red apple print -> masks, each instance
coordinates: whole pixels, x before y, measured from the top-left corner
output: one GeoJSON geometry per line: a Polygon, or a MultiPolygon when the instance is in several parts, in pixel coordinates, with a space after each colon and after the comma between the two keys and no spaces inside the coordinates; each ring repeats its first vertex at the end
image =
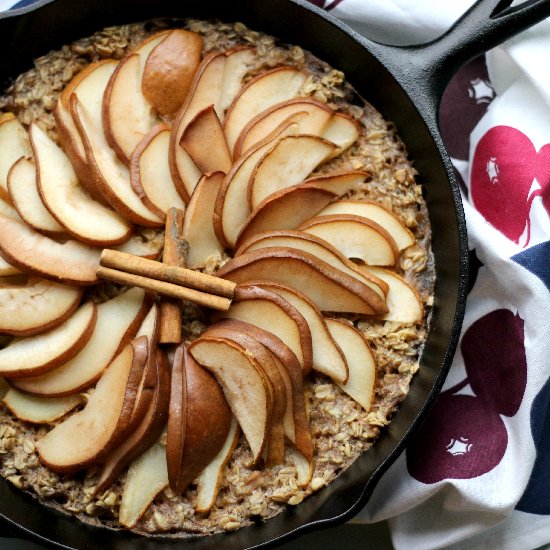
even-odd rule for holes
{"type": "Polygon", "coordinates": [[[533,199],[542,194],[540,189],[530,192],[535,177],[543,189],[550,185],[549,153],[547,144],[538,155],[528,136],[513,127],[505,126],[497,126],[490,129],[481,139],[477,145],[472,165],[470,193],[475,206],[488,222],[504,234],[508,239],[518,242],[526,227],[528,231],[525,246],[530,242],[530,224],[529,215],[533,199]]]}
{"type": "Polygon", "coordinates": [[[525,357],[523,320],[518,315],[507,309],[500,309],[491,312],[474,322],[464,335],[460,345],[467,373],[466,379],[440,394],[426,421],[411,442],[407,450],[407,464],[410,474],[423,483],[435,483],[444,479],[467,479],[477,477],[490,471],[499,464],[506,450],[508,438],[501,414],[509,416],[515,415],[522,401],[526,385],[527,367],[525,357]],[[456,393],[469,384],[475,395],[461,395],[456,393]]]}
{"type": "Polygon", "coordinates": [[[496,94],[490,84],[484,54],[467,64],[458,71],[452,79],[446,89],[442,98],[439,114],[441,134],[447,150],[451,156],[458,159],[467,160],[469,156],[470,136],[471,132],[485,113],[489,104],[496,94]]]}
{"type": "Polygon", "coordinates": [[[518,314],[506,309],[497,309],[474,322],[464,334],[461,344],[461,350],[470,386],[476,396],[484,399],[494,411],[507,416],[516,415],[522,400],[527,380],[527,365],[524,344],[524,322],[518,314]]]}
{"type": "Polygon", "coordinates": [[[550,215],[550,144],[546,144],[539,152],[538,157],[538,163],[536,169],[535,176],[542,189],[542,198],[545,209],[550,215]]]}
{"type": "Polygon", "coordinates": [[[453,395],[444,391],[439,397],[427,420],[413,440],[407,452],[407,466],[411,475],[419,481],[428,484],[435,483],[444,479],[467,479],[479,476],[490,471],[501,461],[507,446],[508,438],[505,426],[500,416],[494,412],[489,404],[478,397],[466,395],[453,395]]]}

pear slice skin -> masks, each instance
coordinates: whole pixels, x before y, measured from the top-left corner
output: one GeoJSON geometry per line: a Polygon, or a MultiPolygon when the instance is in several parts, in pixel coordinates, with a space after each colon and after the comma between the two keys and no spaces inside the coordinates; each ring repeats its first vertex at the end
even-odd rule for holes
{"type": "Polygon", "coordinates": [[[300,230],[275,230],[257,234],[242,244],[234,255],[239,256],[245,253],[264,248],[288,247],[303,251],[313,255],[371,287],[384,300],[390,287],[381,279],[361,269],[325,240],[300,230]]]}
{"type": "Polygon", "coordinates": [[[324,208],[318,215],[323,215],[346,214],[361,216],[377,223],[387,231],[393,238],[400,252],[407,248],[415,243],[414,235],[410,231],[397,216],[382,206],[376,203],[368,201],[341,200],[333,203],[324,208]]]}
{"type": "Polygon", "coordinates": [[[271,354],[279,360],[286,372],[290,388],[290,393],[287,389],[287,411],[290,411],[293,417],[291,422],[285,415],[285,435],[300,451],[304,455],[311,459],[313,455],[313,444],[306,411],[304,396],[303,373],[299,362],[296,356],[286,344],[274,334],[255,325],[235,319],[221,319],[207,329],[207,334],[215,334],[220,329],[227,329],[248,334],[269,350],[271,354]]]}
{"type": "Polygon", "coordinates": [[[8,191],[12,201],[20,217],[30,226],[39,231],[49,234],[61,234],[66,231],[51,214],[46,207],[41,199],[37,185],[37,173],[35,165],[28,159],[22,158],[15,162],[8,173],[7,182],[8,191]]]}
{"type": "Polygon", "coordinates": [[[24,223],[7,217],[0,213],[0,221],[2,228],[0,235],[0,252],[9,264],[25,272],[30,272],[55,281],[65,282],[69,284],[84,285],[95,284],[98,280],[96,271],[99,264],[100,250],[73,240],[68,240],[61,244],[35,231],[24,223]]]}
{"type": "Polygon", "coordinates": [[[362,333],[350,324],[334,319],[327,319],[326,322],[329,330],[344,351],[349,369],[349,377],[346,383],[338,383],[339,387],[350,396],[369,413],[373,402],[377,375],[377,368],[368,342],[362,333]]]}
{"type": "Polygon", "coordinates": [[[189,123],[185,129],[180,139],[179,146],[183,148],[191,158],[200,171],[204,174],[220,171],[226,173],[230,170],[232,163],[231,156],[225,138],[222,126],[214,109],[214,105],[210,105],[198,113],[189,123]]]}
{"type": "Polygon", "coordinates": [[[185,346],[179,346],[174,357],[173,372],[180,371],[173,379],[170,403],[170,409],[166,448],[166,452],[170,483],[170,487],[178,494],[182,494],[198,475],[217,455],[226,441],[230,428],[232,414],[221,387],[212,374],[198,364],[185,346]]]}
{"type": "Polygon", "coordinates": [[[49,398],[27,395],[11,387],[3,398],[3,404],[18,418],[23,421],[38,424],[49,424],[61,418],[77,406],[82,403],[82,397],[78,395],[54,398],[49,398]]]}
{"type": "Polygon", "coordinates": [[[190,344],[189,351],[197,362],[214,374],[223,389],[226,398],[244,433],[252,452],[254,463],[258,463],[262,458],[263,453],[268,441],[273,403],[273,390],[265,373],[253,355],[247,353],[246,349],[230,340],[213,337],[202,336],[190,344]]]}
{"type": "Polygon", "coordinates": [[[295,249],[284,247],[275,247],[248,252],[231,260],[216,272],[218,276],[239,283],[251,280],[268,280],[288,285],[300,290],[314,302],[321,311],[373,314],[385,314],[388,310],[384,300],[369,286],[311,254],[295,249]]]}
{"type": "Polygon", "coordinates": [[[120,295],[98,306],[96,326],[88,342],[75,357],[46,375],[12,380],[13,385],[21,391],[37,395],[50,396],[62,396],[77,393],[92,385],[97,380],[116,354],[131,340],[140,326],[151,306],[143,289],[133,288],[120,295]]]}
{"type": "MultiPolygon", "coordinates": [[[[147,389],[151,395],[147,399],[148,405],[136,427],[123,438],[122,442],[104,461],[96,489],[95,494],[100,494],[110,486],[119,476],[126,466],[153,446],[164,430],[167,421],[170,396],[170,367],[166,358],[164,351],[156,350],[156,359],[152,361],[152,385],[147,389]]],[[[141,409],[139,402],[135,405],[141,409]]],[[[130,421],[134,422],[134,415],[130,421]]],[[[144,398],[143,392],[140,397],[144,398]]]]}
{"type": "Polygon", "coordinates": [[[208,337],[221,338],[228,340],[245,349],[247,354],[251,354],[256,360],[262,369],[270,383],[273,393],[273,404],[270,423],[267,436],[268,440],[264,458],[266,467],[272,467],[284,463],[285,445],[284,439],[285,435],[284,421],[287,409],[287,391],[277,363],[278,359],[269,352],[269,350],[248,333],[244,333],[227,326],[219,326],[206,333],[208,337]]]}
{"type": "Polygon", "coordinates": [[[37,124],[31,124],[29,132],[31,143],[36,161],[36,181],[42,202],[58,222],[72,235],[77,239],[88,244],[99,246],[109,246],[119,244],[125,241],[131,236],[132,226],[113,210],[94,200],[90,196],[79,183],[75,172],[66,155],[37,124]]]}
{"type": "Polygon", "coordinates": [[[175,29],[168,32],[166,36],[149,54],[145,63],[142,80],[142,90],[144,98],[153,106],[159,115],[173,116],[183,104],[201,60],[203,41],[201,37],[196,33],[180,29],[175,29]]]}
{"type": "Polygon", "coordinates": [[[57,283],[43,279],[32,278],[23,286],[5,286],[0,289],[0,332],[20,336],[28,336],[40,333],[55,327],[64,321],[75,311],[79,304],[82,296],[82,288],[57,283]]]}
{"type": "Polygon", "coordinates": [[[90,301],[83,305],[63,323],[48,331],[43,333],[14,340],[7,346],[0,350],[0,375],[7,377],[19,377],[32,376],[47,373],[71,359],[84,347],[91,337],[96,323],[97,315],[97,306],[90,301]]]}
{"type": "Polygon", "coordinates": [[[75,472],[99,461],[107,444],[111,441],[116,431],[125,396],[125,390],[134,355],[132,346],[128,344],[120,354],[113,360],[100,379],[85,408],[59,424],[38,441],[36,445],[40,459],[46,466],[54,471],[62,473],[70,473],[75,472]]]}

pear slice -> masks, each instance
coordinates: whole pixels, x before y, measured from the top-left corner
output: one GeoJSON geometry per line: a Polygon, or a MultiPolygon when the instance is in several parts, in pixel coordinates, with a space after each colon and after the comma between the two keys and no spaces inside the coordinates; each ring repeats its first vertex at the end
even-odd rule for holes
{"type": "Polygon", "coordinates": [[[273,393],[273,404],[269,429],[267,447],[264,457],[266,466],[271,467],[284,462],[285,445],[284,441],[285,433],[285,419],[287,415],[287,388],[290,384],[288,374],[284,366],[280,364],[278,358],[259,342],[249,333],[244,333],[233,328],[229,325],[218,324],[214,329],[210,329],[204,334],[208,337],[222,338],[233,342],[245,349],[247,353],[252,355],[256,360],[269,380],[273,393]]]}
{"type": "MultiPolygon", "coordinates": [[[[137,422],[135,428],[128,432],[120,445],[109,455],[105,461],[96,487],[95,494],[100,494],[104,491],[116,480],[127,465],[154,445],[164,430],[168,416],[170,393],[170,368],[164,352],[159,350],[155,352],[156,358],[151,363],[150,370],[143,375],[147,377],[152,373],[152,384],[141,393],[136,404],[138,416],[142,408],[144,398],[147,394],[147,406],[143,411],[140,422],[137,422]]],[[[135,419],[136,409],[135,408],[131,421],[133,425],[135,419]]]]}
{"type": "Polygon", "coordinates": [[[97,307],[97,320],[93,333],[88,342],[74,358],[47,374],[40,376],[14,380],[13,384],[17,389],[29,393],[46,396],[61,396],[76,393],[85,389],[94,383],[109,364],[113,358],[131,339],[137,331],[150,308],[150,303],[142,289],[133,288],[108,301],[101,304],[97,307]]]}
{"type": "Polygon", "coordinates": [[[42,232],[52,234],[63,234],[65,230],[46,208],[39,194],[37,183],[37,175],[35,165],[29,160],[24,157],[15,162],[8,174],[7,181],[8,192],[15,207],[21,218],[28,224],[35,229],[42,232]]]}
{"type": "Polygon", "coordinates": [[[168,486],[168,475],[166,463],[165,449],[160,443],[156,443],[133,462],[128,471],[121,498],[119,517],[120,523],[128,528],[133,527],[145,512],[158,493],[168,486]]]}
{"type": "Polygon", "coordinates": [[[332,215],[319,215],[303,223],[299,229],[305,232],[316,236],[326,241],[348,258],[357,258],[368,265],[381,266],[392,266],[396,264],[399,258],[399,253],[396,243],[389,233],[377,223],[362,217],[345,214],[336,214],[332,215]]]}
{"type": "Polygon", "coordinates": [[[214,319],[230,318],[246,322],[273,333],[291,349],[298,359],[305,375],[311,370],[313,353],[312,346],[311,331],[305,319],[297,309],[278,295],[257,286],[243,284],[236,287],[233,301],[229,309],[223,312],[218,312],[214,315],[214,319]]]}
{"type": "Polygon", "coordinates": [[[184,216],[182,237],[189,243],[189,252],[187,258],[187,267],[191,269],[202,268],[206,266],[210,258],[217,256],[221,257],[223,249],[214,231],[213,216],[215,201],[225,176],[223,172],[217,172],[203,176],[194,191],[184,216]]]}
{"type": "Polygon", "coordinates": [[[84,285],[92,284],[98,281],[96,271],[99,264],[100,250],[73,240],[67,240],[62,244],[38,233],[22,222],[8,218],[0,214],[0,220],[2,227],[0,234],[0,251],[9,264],[19,269],[37,274],[50,279],[61,281],[71,284],[84,285]]]}
{"type": "Polygon", "coordinates": [[[273,149],[266,153],[256,166],[249,183],[248,196],[250,207],[254,210],[267,197],[285,188],[290,187],[302,181],[320,164],[326,160],[334,151],[336,147],[333,143],[315,136],[301,135],[283,137],[273,149]]]}
{"type": "Polygon", "coordinates": [[[66,155],[37,124],[32,124],[29,131],[31,143],[36,161],[36,179],[40,196],[46,207],[71,235],[88,244],[99,246],[109,246],[118,244],[127,240],[130,236],[132,227],[121,216],[109,208],[93,200],[79,183],[75,172],[66,155]]]}
{"type": "Polygon", "coordinates": [[[387,297],[388,313],[382,316],[380,319],[405,323],[420,323],[424,317],[424,310],[422,302],[416,290],[401,277],[392,271],[383,268],[371,266],[361,266],[360,270],[370,273],[383,280],[389,285],[389,291],[387,297]]]}
{"type": "Polygon", "coordinates": [[[14,115],[10,113],[2,113],[0,116],[0,150],[2,153],[0,156],[0,198],[9,201],[9,195],[7,183],[9,170],[17,160],[23,157],[28,158],[32,157],[32,153],[27,134],[24,128],[14,115]]]}
{"type": "Polygon", "coordinates": [[[228,109],[224,121],[224,129],[229,148],[232,152],[241,131],[248,122],[261,112],[274,105],[297,96],[301,88],[307,80],[307,74],[295,68],[282,66],[262,73],[250,80],[242,89],[228,109]]]}
{"type": "Polygon", "coordinates": [[[296,230],[278,230],[258,234],[241,245],[234,256],[239,256],[245,253],[264,248],[288,247],[300,250],[313,255],[371,287],[384,300],[390,287],[385,282],[371,274],[365,272],[343,255],[331,245],[322,239],[304,232],[296,230]]]}
{"type": "Polygon", "coordinates": [[[185,210],[185,204],[176,189],[173,182],[168,161],[169,147],[171,130],[168,125],[162,124],[156,126],[137,146],[130,159],[130,171],[132,187],[147,207],[160,218],[165,220],[168,209],[174,207],[185,210]]]}
{"type": "Polygon", "coordinates": [[[0,332],[21,336],[28,336],[49,330],[63,322],[75,311],[79,304],[82,296],[82,289],[32,277],[25,285],[10,285],[0,288],[0,332]]]}
{"type": "Polygon", "coordinates": [[[82,403],[82,397],[78,395],[54,398],[48,398],[28,395],[11,388],[3,398],[3,404],[18,418],[23,421],[38,424],[49,424],[61,418],[76,407],[82,403]]]}
{"type": "MultiPolygon", "coordinates": [[[[54,117],[56,122],[56,126],[61,146],[69,158],[80,182],[95,200],[107,204],[104,196],[98,188],[94,178],[88,166],[84,145],[74,121],[71,113],[70,98],[73,93],[81,82],[101,64],[112,64],[112,60],[105,59],[92,63],[79,72],[69,83],[62,92],[54,110],[54,117]]],[[[88,86],[84,85],[84,89],[88,86]]]]}
{"type": "Polygon", "coordinates": [[[146,99],[142,91],[142,83],[146,62],[151,52],[167,38],[169,31],[165,31],[154,35],[140,45],[137,49],[132,51],[121,60],[113,72],[105,88],[102,105],[102,119],[105,136],[109,145],[116,153],[121,161],[127,164],[136,146],[151,130],[159,121],[153,107],[146,99]]]}
{"type": "Polygon", "coordinates": [[[324,103],[312,97],[298,97],[277,104],[261,112],[249,121],[243,128],[235,144],[233,154],[235,159],[238,158],[256,144],[264,139],[280,124],[290,116],[299,113],[304,113],[308,115],[299,119],[299,134],[319,135],[333,115],[333,110],[324,103]]]}
{"type": "Polygon", "coordinates": [[[415,240],[414,236],[408,228],[400,221],[396,215],[377,203],[365,201],[341,200],[333,203],[329,205],[320,212],[319,215],[328,215],[345,214],[365,217],[377,223],[387,231],[393,238],[399,251],[403,250],[414,244],[415,240]]]}
{"type": "Polygon", "coordinates": [[[278,283],[253,281],[239,286],[254,285],[279,295],[299,311],[306,321],[310,329],[312,340],[312,350],[313,354],[312,365],[313,369],[328,376],[337,382],[345,383],[348,378],[348,368],[345,355],[340,347],[330,333],[321,312],[311,300],[303,293],[292,287],[278,283]]]}
{"type": "Polygon", "coordinates": [[[123,244],[113,247],[114,250],[150,259],[158,259],[162,251],[164,240],[160,235],[148,240],[145,235],[136,234],[123,244]]]}
{"type": "Polygon", "coordinates": [[[91,337],[97,319],[97,307],[91,301],[82,306],[62,324],[41,334],[13,340],[8,346],[0,350],[0,375],[7,377],[22,377],[43,374],[52,370],[74,357],[85,345],[91,337]]]}
{"type": "Polygon", "coordinates": [[[232,163],[231,157],[220,121],[214,109],[214,105],[211,105],[200,111],[189,123],[180,138],[179,146],[183,148],[191,158],[199,170],[204,174],[220,171],[226,173],[230,170],[232,163]]]}
{"type": "Polygon", "coordinates": [[[299,184],[274,193],[266,198],[255,208],[246,221],[237,239],[237,245],[246,241],[256,234],[271,230],[286,229],[294,229],[313,216],[334,199],[337,195],[323,188],[299,184]]]}
{"type": "Polygon", "coordinates": [[[10,389],[10,385],[7,383],[5,379],[0,377],[0,399],[4,399],[3,398],[7,393],[10,389]]]}
{"type": "Polygon", "coordinates": [[[362,333],[350,324],[334,319],[327,319],[326,321],[329,331],[344,351],[349,369],[349,377],[346,383],[338,383],[339,387],[350,396],[368,412],[370,411],[374,398],[377,370],[375,362],[367,340],[362,333]]]}
{"type": "Polygon", "coordinates": [[[184,346],[179,346],[174,356],[166,450],[170,487],[178,494],[184,493],[189,485],[197,476],[217,455],[226,441],[231,423],[231,412],[220,386],[212,374],[199,365],[184,346]]]}
{"type": "Polygon", "coordinates": [[[248,200],[248,191],[249,181],[257,164],[265,154],[273,148],[281,137],[294,133],[298,126],[291,120],[287,119],[268,136],[235,162],[231,170],[227,175],[219,191],[214,210],[214,228],[219,241],[226,247],[235,248],[238,236],[251,212],[248,200]]]}
{"type": "Polygon", "coordinates": [[[4,277],[17,275],[21,274],[21,271],[10,264],[2,257],[0,257],[0,277],[4,277]]]}
{"type": "Polygon", "coordinates": [[[5,200],[10,200],[10,204],[4,200],[0,198],[0,214],[9,218],[21,221],[21,218],[19,214],[16,209],[12,206],[11,197],[7,197],[9,198],[5,200]]]}
{"type": "Polygon", "coordinates": [[[360,132],[360,128],[359,124],[355,119],[348,115],[343,113],[336,113],[331,119],[324,128],[322,134],[323,138],[337,145],[337,149],[333,154],[333,156],[337,156],[352,145],[359,138],[360,132]]]}
{"type": "Polygon", "coordinates": [[[217,498],[221,485],[223,477],[223,470],[230,458],[237,445],[239,437],[238,423],[234,415],[232,415],[230,428],[226,439],[220,451],[196,479],[197,489],[197,497],[194,510],[198,513],[207,513],[213,506],[217,498]]]}
{"type": "Polygon", "coordinates": [[[168,32],[161,42],[157,44],[148,56],[144,68],[141,86],[144,98],[152,105],[160,116],[173,116],[183,104],[201,60],[203,42],[201,37],[196,33],[180,29],[175,29],[168,32]]]}
{"type": "MultiPolygon", "coordinates": [[[[366,181],[370,175],[368,172],[358,170],[335,172],[318,175],[305,180],[301,185],[308,186],[312,186],[322,188],[332,192],[339,196],[342,196],[366,181]]],[[[324,210],[330,206],[327,206],[324,210]]]]}
{"type": "Polygon", "coordinates": [[[110,147],[105,137],[102,116],[102,106],[103,96],[108,82],[117,66],[117,61],[109,61],[96,65],[76,86],[69,100],[72,119],[78,131],[86,155],[87,169],[93,182],[93,187],[99,191],[107,202],[126,219],[134,223],[148,227],[157,227],[162,226],[162,221],[149,210],[145,206],[131,187],[129,170],[110,147]]]}
{"type": "Polygon", "coordinates": [[[71,473],[98,462],[104,454],[106,447],[115,436],[126,395],[125,390],[133,362],[134,354],[132,345],[128,344],[110,364],[97,384],[95,390],[89,397],[85,408],[59,424],[35,444],[41,460],[48,468],[61,473],[71,473]]]}
{"type": "Polygon", "coordinates": [[[258,463],[261,459],[269,437],[269,430],[273,405],[273,390],[267,376],[253,354],[248,353],[246,349],[231,340],[213,337],[201,336],[189,345],[189,351],[197,362],[214,374],[224,391],[225,396],[233,413],[238,420],[252,452],[254,462],[258,463]]]}
{"type": "Polygon", "coordinates": [[[313,453],[313,445],[305,405],[303,379],[303,373],[299,362],[296,356],[288,346],[274,334],[255,325],[234,319],[222,319],[209,327],[205,334],[212,334],[221,336],[221,330],[230,330],[247,334],[251,336],[269,350],[275,360],[286,388],[287,396],[287,404],[285,416],[283,422],[286,437],[306,456],[311,460],[313,453]]]}
{"type": "Polygon", "coordinates": [[[313,301],[321,311],[343,312],[376,315],[384,315],[388,310],[385,301],[371,287],[311,254],[290,248],[278,247],[252,251],[231,260],[218,271],[217,275],[237,283],[246,282],[250,280],[268,280],[288,285],[301,291],[313,301]]]}
{"type": "Polygon", "coordinates": [[[303,489],[307,488],[313,476],[314,466],[313,461],[305,456],[297,449],[290,447],[288,450],[290,462],[294,464],[297,472],[297,481],[299,486],[303,489]]]}
{"type": "Polygon", "coordinates": [[[215,52],[206,56],[197,70],[186,100],[182,106],[174,121],[170,144],[169,161],[173,179],[177,189],[184,200],[188,201],[201,174],[189,155],[179,145],[182,135],[190,121],[201,111],[212,104],[219,119],[223,120],[224,112],[240,89],[242,79],[245,75],[254,56],[250,48],[237,47],[226,52],[215,52]]]}

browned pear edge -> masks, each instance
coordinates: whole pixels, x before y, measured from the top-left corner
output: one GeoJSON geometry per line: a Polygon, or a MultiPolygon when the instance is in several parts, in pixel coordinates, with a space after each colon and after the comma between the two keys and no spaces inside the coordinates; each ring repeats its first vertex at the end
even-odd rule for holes
{"type": "Polygon", "coordinates": [[[268,349],[251,335],[231,328],[218,325],[212,329],[207,331],[208,337],[221,338],[232,341],[254,357],[265,374],[273,389],[273,404],[267,438],[268,442],[265,457],[266,468],[284,463],[285,438],[283,421],[286,409],[286,390],[280,374],[268,349]]]}
{"type": "Polygon", "coordinates": [[[341,221],[349,221],[366,226],[381,234],[383,238],[387,241],[392,251],[394,259],[394,263],[391,265],[395,265],[399,259],[399,251],[396,243],[392,235],[379,224],[374,221],[364,217],[350,214],[335,214],[331,215],[323,215],[312,218],[300,226],[298,229],[304,231],[316,225],[341,221]]]}
{"type": "Polygon", "coordinates": [[[266,260],[290,260],[299,262],[307,265],[334,283],[356,296],[365,306],[361,313],[382,315],[388,312],[387,306],[380,296],[370,287],[356,279],[333,267],[313,255],[295,249],[284,247],[278,247],[274,249],[262,249],[253,251],[234,258],[222,267],[216,274],[220,277],[235,281],[236,272],[246,270],[247,266],[266,260]]]}
{"type": "Polygon", "coordinates": [[[129,161],[130,177],[130,182],[134,191],[149,210],[163,220],[166,220],[166,212],[161,209],[151,201],[142,186],[141,181],[141,172],[140,161],[143,153],[158,134],[164,131],[170,130],[170,126],[165,123],[160,123],[152,128],[152,130],[142,139],[133,152],[129,161]]]}
{"type": "Polygon", "coordinates": [[[56,327],[66,320],[75,312],[79,305],[80,305],[84,290],[82,287],[72,287],[78,290],[73,301],[67,309],[58,317],[46,323],[25,329],[20,330],[3,327],[0,329],[0,333],[13,335],[14,336],[30,336],[41,333],[56,327]]]}
{"type": "MultiPolygon", "coordinates": [[[[204,342],[209,342],[215,344],[221,344],[232,348],[240,354],[256,372],[261,380],[265,391],[266,403],[265,420],[265,424],[263,428],[264,436],[258,451],[257,455],[253,457],[254,461],[254,466],[257,466],[261,461],[268,442],[268,433],[271,422],[271,418],[273,406],[273,390],[270,382],[266,374],[259,364],[253,354],[248,354],[246,349],[231,340],[224,338],[201,336],[190,344],[189,351],[193,355],[193,349],[204,342]]],[[[215,375],[216,379],[218,380],[223,389],[223,379],[215,375]]],[[[230,407],[233,405],[229,402],[230,407]]],[[[194,355],[196,360],[200,363],[194,355]]]]}
{"type": "Polygon", "coordinates": [[[333,110],[326,104],[314,98],[314,97],[305,96],[290,99],[276,104],[260,113],[251,119],[243,128],[235,144],[233,154],[234,161],[235,160],[240,157],[243,152],[248,154],[249,148],[245,151],[240,151],[250,129],[265,117],[284,106],[308,103],[313,104],[322,109],[333,114],[333,110]]]}
{"type": "Polygon", "coordinates": [[[274,334],[261,328],[246,322],[235,319],[222,319],[209,327],[207,333],[221,327],[227,327],[236,331],[249,334],[276,356],[277,356],[287,371],[292,385],[296,390],[293,394],[293,411],[295,430],[295,445],[308,460],[313,460],[313,444],[305,404],[302,368],[296,356],[288,346],[274,334]]]}
{"type": "Polygon", "coordinates": [[[23,369],[6,372],[0,372],[0,375],[6,378],[23,378],[45,374],[47,374],[71,359],[84,347],[91,337],[97,320],[97,305],[92,303],[93,310],[86,328],[76,342],[53,359],[31,369],[23,369]]]}
{"type": "Polygon", "coordinates": [[[251,300],[265,300],[273,302],[285,312],[296,323],[299,334],[299,338],[303,356],[303,364],[302,368],[305,376],[311,371],[313,360],[313,353],[311,335],[309,326],[304,318],[296,308],[278,295],[262,288],[245,283],[236,286],[234,297],[234,302],[239,302],[251,300]]]}
{"type": "Polygon", "coordinates": [[[184,348],[183,357],[184,379],[186,386],[186,412],[185,431],[181,455],[170,457],[167,444],[167,460],[179,458],[179,468],[173,468],[179,470],[179,474],[174,486],[170,485],[176,493],[182,494],[208,464],[214,459],[225,443],[231,424],[232,414],[221,387],[213,375],[196,362],[192,355],[184,348]]]}
{"type": "Polygon", "coordinates": [[[148,402],[148,406],[140,422],[136,427],[118,447],[112,451],[110,455],[103,460],[103,466],[94,495],[99,495],[109,487],[119,476],[125,467],[140,455],[154,445],[161,435],[164,429],[168,415],[168,409],[170,397],[170,367],[164,350],[156,350],[156,358],[153,362],[153,393],[148,402]]]}
{"type": "Polygon", "coordinates": [[[384,281],[373,274],[363,271],[346,257],[332,245],[323,239],[311,234],[298,230],[275,230],[260,233],[253,236],[248,240],[240,245],[235,254],[235,257],[240,256],[247,253],[248,248],[257,242],[272,237],[286,237],[297,238],[312,242],[325,248],[334,255],[344,264],[350,269],[356,272],[360,276],[366,278],[374,284],[378,286],[386,296],[389,290],[389,285],[384,281]]]}

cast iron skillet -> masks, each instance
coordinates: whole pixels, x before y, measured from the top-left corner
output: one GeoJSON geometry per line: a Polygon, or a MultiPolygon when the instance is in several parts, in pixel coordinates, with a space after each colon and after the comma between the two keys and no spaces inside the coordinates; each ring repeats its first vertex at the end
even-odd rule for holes
{"type": "MultiPolygon", "coordinates": [[[[381,475],[404,449],[407,439],[425,416],[448,371],[459,336],[464,311],[467,279],[467,236],[458,188],[438,130],[437,113],[442,94],[453,73],[467,61],[550,15],[550,0],[529,0],[517,8],[509,8],[510,0],[482,0],[460,19],[448,33],[427,45],[403,48],[383,46],[363,38],[329,15],[302,0],[190,0],[182,3],[164,0],[43,0],[31,7],[0,15],[1,83],[7,84],[9,79],[30,68],[34,58],[106,26],[165,16],[216,18],[227,21],[239,20],[250,26],[306,48],[345,73],[356,89],[388,119],[395,123],[419,172],[430,215],[437,280],[431,328],[422,356],[421,368],[399,413],[377,443],[334,482],[296,507],[263,524],[243,529],[234,533],[186,541],[195,550],[219,546],[227,549],[255,547],[280,542],[311,529],[335,524],[350,518],[366,503],[381,475]]],[[[2,480],[0,484],[0,515],[47,543],[66,548],[157,549],[182,543],[165,538],[143,538],[128,533],[90,527],[42,506],[2,480]]]]}

